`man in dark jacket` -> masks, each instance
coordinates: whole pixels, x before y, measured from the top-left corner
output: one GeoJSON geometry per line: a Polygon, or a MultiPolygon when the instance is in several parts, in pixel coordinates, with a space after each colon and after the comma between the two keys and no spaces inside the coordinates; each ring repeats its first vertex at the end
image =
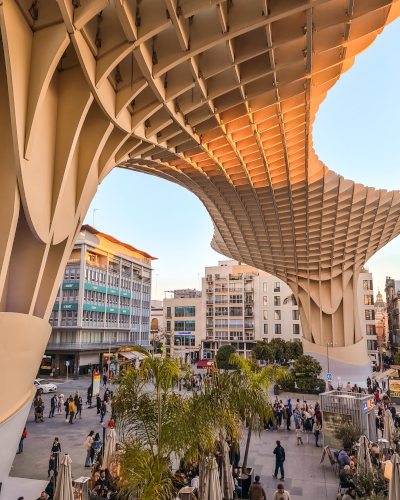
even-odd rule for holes
{"type": "Polygon", "coordinates": [[[252,500],[267,500],[267,498],[265,490],[263,486],[260,482],[260,476],[256,475],[258,476],[255,476],[255,482],[250,485],[249,492],[249,499],[252,500]]]}
{"type": "Polygon", "coordinates": [[[101,405],[100,414],[101,418],[100,423],[103,423],[105,415],[106,415],[107,407],[106,403],[104,400],[101,405]]]}
{"type": "Polygon", "coordinates": [[[54,492],[54,477],[51,477],[49,482],[45,489],[46,494],[47,492],[48,498],[49,500],[53,500],[54,492]]]}
{"type": "Polygon", "coordinates": [[[57,397],[54,395],[53,395],[50,400],[51,406],[49,416],[49,418],[54,417],[54,415],[57,403],[57,397]]]}
{"type": "Polygon", "coordinates": [[[284,481],[284,469],[283,464],[285,460],[285,453],[284,449],[281,445],[279,440],[275,442],[277,445],[273,452],[275,454],[276,458],[276,462],[275,473],[272,477],[276,479],[278,474],[278,471],[280,468],[281,472],[281,476],[280,480],[284,481]]]}
{"type": "Polygon", "coordinates": [[[88,407],[91,408],[92,400],[92,385],[90,385],[87,391],[87,399],[86,403],[90,406],[88,407]]]}

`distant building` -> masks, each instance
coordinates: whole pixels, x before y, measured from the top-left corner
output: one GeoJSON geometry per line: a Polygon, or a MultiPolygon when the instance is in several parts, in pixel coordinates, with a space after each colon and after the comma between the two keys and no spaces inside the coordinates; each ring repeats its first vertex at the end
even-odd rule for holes
{"type": "Polygon", "coordinates": [[[234,260],[218,261],[218,266],[206,267],[203,282],[203,320],[202,334],[203,358],[212,358],[222,345],[230,344],[234,346],[239,354],[247,358],[251,356],[251,352],[257,340],[264,340],[268,342],[274,338],[281,338],[285,340],[300,340],[302,335],[298,308],[289,286],[281,280],[270,274],[234,260]]]}
{"type": "Polygon", "coordinates": [[[63,279],[49,321],[53,328],[46,350],[46,357],[51,360],[50,366],[55,369],[54,376],[64,375],[66,370],[65,362],[69,361],[69,370],[76,377],[82,373],[87,373],[89,366],[97,366],[101,370],[107,366],[108,350],[111,345],[111,357],[115,356],[118,347],[133,345],[149,348],[151,277],[151,262],[154,257],[95,229],[85,224],[81,229],[66,267],[63,279]]]}
{"type": "Polygon", "coordinates": [[[193,361],[197,361],[200,357],[202,322],[202,297],[200,291],[186,289],[188,290],[174,290],[174,298],[164,299],[163,304],[163,309],[165,325],[163,330],[166,336],[163,342],[165,347],[166,353],[176,358],[181,358],[188,362],[193,361]]]}
{"type": "Polygon", "coordinates": [[[373,280],[372,275],[367,268],[362,268],[358,279],[357,288],[358,306],[361,330],[363,336],[366,340],[367,346],[367,352],[372,362],[379,363],[378,356],[378,349],[376,329],[374,290],[373,289],[373,280]]]}
{"type": "Polygon", "coordinates": [[[400,329],[399,312],[400,290],[400,281],[393,279],[390,277],[386,277],[385,287],[386,301],[387,310],[388,332],[388,339],[391,346],[400,347],[400,329]]]}
{"type": "Polygon", "coordinates": [[[375,312],[375,324],[378,346],[388,343],[388,330],[387,323],[388,325],[387,317],[388,319],[386,308],[386,304],[384,303],[382,295],[379,290],[377,294],[376,299],[374,306],[375,312]]]}

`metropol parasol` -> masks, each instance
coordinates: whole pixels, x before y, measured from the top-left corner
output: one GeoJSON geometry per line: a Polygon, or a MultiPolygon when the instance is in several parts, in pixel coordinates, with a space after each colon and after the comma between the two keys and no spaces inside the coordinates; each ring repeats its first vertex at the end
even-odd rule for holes
{"type": "Polygon", "coordinates": [[[304,350],[322,361],[327,343],[337,344],[330,354],[332,364],[354,380],[364,379],[371,370],[358,318],[356,286],[361,267],[372,255],[400,233],[400,192],[380,190],[357,184],[328,169],[313,150],[312,128],[316,113],[327,92],[353,64],[356,56],[372,43],[385,26],[400,16],[400,2],[377,0],[0,0],[0,329],[1,375],[13,374],[13,384],[3,384],[3,404],[0,410],[0,483],[8,475],[34,392],[32,384],[50,333],[49,317],[65,266],[87,210],[99,184],[115,166],[155,175],[185,187],[201,199],[215,225],[212,247],[220,253],[274,274],[290,285],[300,308],[304,350]],[[17,350],[20,369],[16,370],[10,353],[17,350]]]}

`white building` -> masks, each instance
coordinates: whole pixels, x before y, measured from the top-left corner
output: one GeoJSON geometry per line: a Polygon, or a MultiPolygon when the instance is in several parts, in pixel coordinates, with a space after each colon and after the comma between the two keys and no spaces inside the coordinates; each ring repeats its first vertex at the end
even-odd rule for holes
{"type": "Polygon", "coordinates": [[[301,340],[301,328],[298,308],[296,303],[292,299],[292,292],[288,285],[271,274],[233,260],[218,261],[218,266],[205,268],[206,277],[202,281],[203,294],[202,303],[204,321],[202,331],[203,358],[212,358],[216,353],[219,347],[226,344],[234,345],[239,354],[249,358],[256,341],[261,340],[269,341],[275,337],[290,340],[301,340]]]}
{"type": "Polygon", "coordinates": [[[373,282],[372,275],[367,268],[363,268],[360,273],[358,280],[357,287],[358,305],[360,322],[362,335],[366,340],[368,354],[372,362],[378,363],[378,353],[375,316],[373,282]]]}

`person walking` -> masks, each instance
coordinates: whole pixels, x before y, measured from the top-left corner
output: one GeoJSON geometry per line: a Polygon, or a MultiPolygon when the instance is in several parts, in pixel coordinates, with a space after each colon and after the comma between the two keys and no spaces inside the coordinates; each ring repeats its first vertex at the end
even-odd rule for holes
{"type": "Polygon", "coordinates": [[[110,397],[110,391],[107,389],[109,388],[107,388],[104,394],[104,397],[103,398],[106,403],[108,403],[108,401],[110,397]]]}
{"type": "Polygon", "coordinates": [[[55,458],[53,454],[51,454],[49,459],[48,474],[48,479],[50,476],[50,472],[53,471],[54,471],[55,458]]]}
{"type": "Polygon", "coordinates": [[[101,405],[100,413],[101,419],[100,418],[100,423],[103,423],[104,419],[107,409],[107,405],[106,401],[103,401],[101,405]]]}
{"type": "Polygon", "coordinates": [[[107,375],[105,372],[103,375],[103,388],[105,388],[107,384],[107,375]]]}
{"type": "Polygon", "coordinates": [[[75,406],[78,406],[79,398],[79,393],[80,392],[76,391],[74,397],[74,402],[75,406]]]}
{"type": "Polygon", "coordinates": [[[91,408],[92,404],[92,392],[93,390],[92,385],[90,385],[87,391],[87,397],[86,404],[90,406],[88,407],[91,408]]]}
{"type": "Polygon", "coordinates": [[[61,453],[61,445],[59,441],[58,437],[55,437],[52,445],[51,450],[52,455],[59,454],[61,453]]]}
{"type": "Polygon", "coordinates": [[[91,453],[92,455],[92,446],[94,439],[94,432],[95,431],[91,430],[85,441],[84,446],[84,447],[87,451],[87,454],[85,462],[85,467],[90,467],[92,464],[91,453]]]}
{"type": "Polygon", "coordinates": [[[57,399],[56,395],[53,395],[51,398],[50,403],[51,405],[49,414],[49,418],[54,417],[54,415],[57,403],[57,399]]]}
{"type": "Polygon", "coordinates": [[[278,484],[277,489],[278,490],[274,493],[273,500],[291,500],[289,492],[288,492],[284,490],[284,486],[282,484],[278,484]]]}
{"type": "Polygon", "coordinates": [[[17,454],[21,454],[23,451],[23,445],[24,441],[28,434],[28,433],[25,426],[24,429],[24,430],[21,436],[21,438],[19,444],[19,449],[17,453],[17,454]]]}
{"type": "Polygon", "coordinates": [[[282,415],[283,427],[283,431],[286,432],[287,430],[287,420],[288,416],[286,407],[284,406],[282,409],[282,415]]]}
{"type": "Polygon", "coordinates": [[[83,405],[82,399],[83,398],[79,397],[76,411],[75,418],[75,420],[79,412],[79,418],[82,419],[82,418],[81,414],[83,405]]]}
{"type": "Polygon", "coordinates": [[[255,477],[255,482],[251,484],[248,492],[250,500],[267,500],[266,492],[265,491],[264,487],[260,481],[260,476],[258,475],[256,476],[255,477]]]}
{"type": "Polygon", "coordinates": [[[102,441],[99,433],[96,433],[92,445],[92,464],[94,464],[97,460],[101,450],[102,446],[102,441]]]}
{"type": "Polygon", "coordinates": [[[62,406],[64,403],[63,399],[64,395],[63,394],[59,394],[58,396],[57,405],[57,414],[62,414],[62,406]]]}
{"type": "Polygon", "coordinates": [[[322,428],[320,423],[318,420],[314,423],[312,431],[314,433],[316,440],[316,447],[319,447],[318,442],[318,440],[320,436],[322,433],[322,428]]]}
{"type": "Polygon", "coordinates": [[[43,421],[43,418],[44,404],[42,400],[40,395],[39,394],[36,398],[34,402],[35,418],[35,422],[37,422],[40,417],[43,421]],[[41,414],[41,418],[40,416],[41,414]]]}
{"type": "Polygon", "coordinates": [[[97,414],[100,414],[101,407],[101,403],[102,403],[101,399],[99,395],[98,394],[96,398],[97,414]]]}
{"type": "Polygon", "coordinates": [[[288,405],[287,405],[286,409],[287,417],[287,431],[290,431],[291,421],[292,412],[291,411],[288,405]]]}
{"type": "Polygon", "coordinates": [[[71,395],[69,398],[67,398],[64,404],[65,412],[65,417],[66,421],[68,421],[69,407],[70,400],[72,400],[72,399],[71,395]]]}
{"type": "Polygon", "coordinates": [[[302,433],[299,425],[297,425],[296,428],[295,432],[296,436],[296,444],[298,445],[303,444],[302,439],[302,433]]]}
{"type": "Polygon", "coordinates": [[[69,404],[69,412],[70,416],[69,423],[72,424],[73,424],[73,419],[75,414],[76,408],[74,401],[73,402],[72,397],[69,404]]]}
{"type": "Polygon", "coordinates": [[[276,442],[276,446],[277,445],[273,452],[276,458],[276,462],[275,471],[274,475],[272,477],[276,479],[278,474],[278,470],[280,469],[281,473],[281,478],[279,479],[284,481],[284,467],[283,467],[285,459],[285,451],[283,447],[281,445],[279,440],[277,441],[276,442]]]}

